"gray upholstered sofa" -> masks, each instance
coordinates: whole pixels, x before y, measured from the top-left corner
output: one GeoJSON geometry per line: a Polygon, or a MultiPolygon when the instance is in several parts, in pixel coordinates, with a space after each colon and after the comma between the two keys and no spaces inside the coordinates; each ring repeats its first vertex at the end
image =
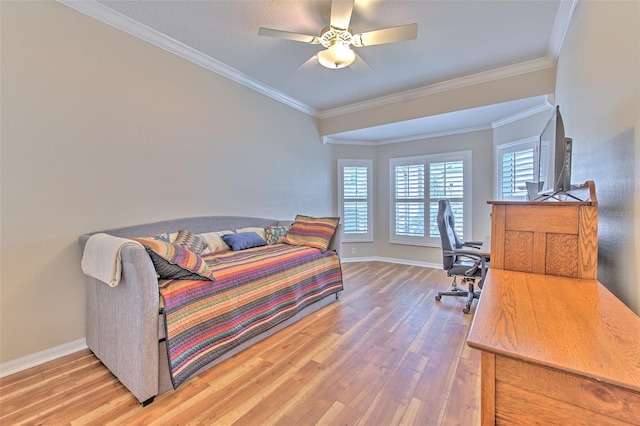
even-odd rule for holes
{"type": "MultiPolygon", "coordinates": [[[[158,395],[172,388],[167,358],[164,323],[159,305],[158,278],[152,262],[144,248],[135,246],[125,246],[121,252],[122,277],[117,287],[111,287],[94,278],[87,276],[86,317],[86,344],[102,362],[143,405],[150,403],[158,395]]],[[[288,224],[292,222],[252,217],[220,216],[208,216],[171,220],[113,229],[98,232],[125,238],[149,236],[165,232],[173,233],[185,228],[193,233],[199,233],[288,224]]],[[[225,360],[246,348],[336,300],[337,294],[325,297],[287,320],[251,339],[198,370],[203,371],[225,360]]],[[[339,225],[328,248],[341,254],[341,230],[339,225]]],[[[80,236],[79,241],[83,253],[87,240],[96,232],[80,236]]]]}

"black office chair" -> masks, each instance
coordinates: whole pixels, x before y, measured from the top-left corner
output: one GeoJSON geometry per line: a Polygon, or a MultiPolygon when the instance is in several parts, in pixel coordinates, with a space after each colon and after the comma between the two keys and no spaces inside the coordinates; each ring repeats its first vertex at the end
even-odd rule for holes
{"type": "Polygon", "coordinates": [[[438,292],[434,299],[439,302],[443,296],[467,297],[467,301],[463,312],[468,315],[473,299],[479,298],[480,292],[474,289],[476,281],[480,290],[489,265],[489,258],[479,254],[478,250],[482,246],[482,242],[474,241],[462,242],[455,233],[455,227],[454,216],[448,200],[440,200],[437,220],[443,254],[443,268],[447,271],[447,275],[453,277],[452,290],[445,292],[438,292]],[[459,288],[456,281],[457,277],[461,277],[462,284],[467,284],[467,290],[459,288]]]}

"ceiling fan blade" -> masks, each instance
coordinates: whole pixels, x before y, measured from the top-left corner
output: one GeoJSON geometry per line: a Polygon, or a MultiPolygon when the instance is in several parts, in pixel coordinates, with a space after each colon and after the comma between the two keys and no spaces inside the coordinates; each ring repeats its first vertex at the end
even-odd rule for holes
{"type": "Polygon", "coordinates": [[[330,26],[339,29],[343,30],[347,30],[349,26],[350,21],[353,10],[355,0],[333,0],[331,7],[330,26]]]}
{"type": "Polygon", "coordinates": [[[372,68],[368,65],[368,64],[361,56],[356,53],[356,58],[354,62],[350,65],[350,68],[359,75],[363,77],[373,72],[372,68]]]}
{"type": "Polygon", "coordinates": [[[320,52],[319,52],[314,55],[292,72],[293,73],[295,73],[303,71],[308,70],[318,64],[318,59],[317,59],[320,52]]]}
{"type": "Polygon", "coordinates": [[[352,43],[354,46],[361,47],[390,43],[409,40],[417,39],[417,24],[413,23],[394,27],[376,30],[354,35],[352,43]]]}
{"type": "Polygon", "coordinates": [[[307,35],[285,31],[266,28],[259,28],[258,33],[259,35],[264,36],[283,39],[290,40],[312,44],[319,44],[320,42],[319,38],[315,36],[307,35]]]}

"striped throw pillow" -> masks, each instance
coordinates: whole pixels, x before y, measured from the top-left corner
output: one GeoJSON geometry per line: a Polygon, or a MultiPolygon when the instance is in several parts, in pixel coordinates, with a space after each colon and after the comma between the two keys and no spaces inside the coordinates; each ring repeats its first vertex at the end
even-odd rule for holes
{"type": "Polygon", "coordinates": [[[291,245],[306,246],[317,248],[325,252],[333,236],[336,228],[339,222],[339,218],[317,218],[301,215],[297,215],[294,222],[284,238],[284,242],[291,245]]]}
{"type": "Polygon", "coordinates": [[[200,256],[185,248],[177,244],[170,243],[163,241],[144,238],[131,238],[139,242],[143,245],[150,256],[158,275],[162,279],[209,280],[214,281],[213,273],[208,266],[200,256]]]}

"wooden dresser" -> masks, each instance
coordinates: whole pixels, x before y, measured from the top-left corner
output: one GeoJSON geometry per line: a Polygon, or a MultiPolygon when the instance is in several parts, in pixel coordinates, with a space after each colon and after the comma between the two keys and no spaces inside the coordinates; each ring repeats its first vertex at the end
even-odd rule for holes
{"type": "Polygon", "coordinates": [[[596,280],[597,266],[597,205],[593,183],[589,182],[586,188],[593,193],[590,202],[501,203],[492,201],[492,237],[491,268],[485,281],[468,339],[468,345],[481,351],[481,402],[482,424],[597,425],[640,424],[640,318],[596,280]]]}
{"type": "Polygon", "coordinates": [[[575,201],[559,202],[550,201],[544,202],[508,202],[494,201],[488,203],[492,205],[491,264],[492,268],[561,276],[597,279],[597,232],[598,210],[594,184],[590,181],[586,183],[581,193],[589,201],[579,202],[575,201]]]}

